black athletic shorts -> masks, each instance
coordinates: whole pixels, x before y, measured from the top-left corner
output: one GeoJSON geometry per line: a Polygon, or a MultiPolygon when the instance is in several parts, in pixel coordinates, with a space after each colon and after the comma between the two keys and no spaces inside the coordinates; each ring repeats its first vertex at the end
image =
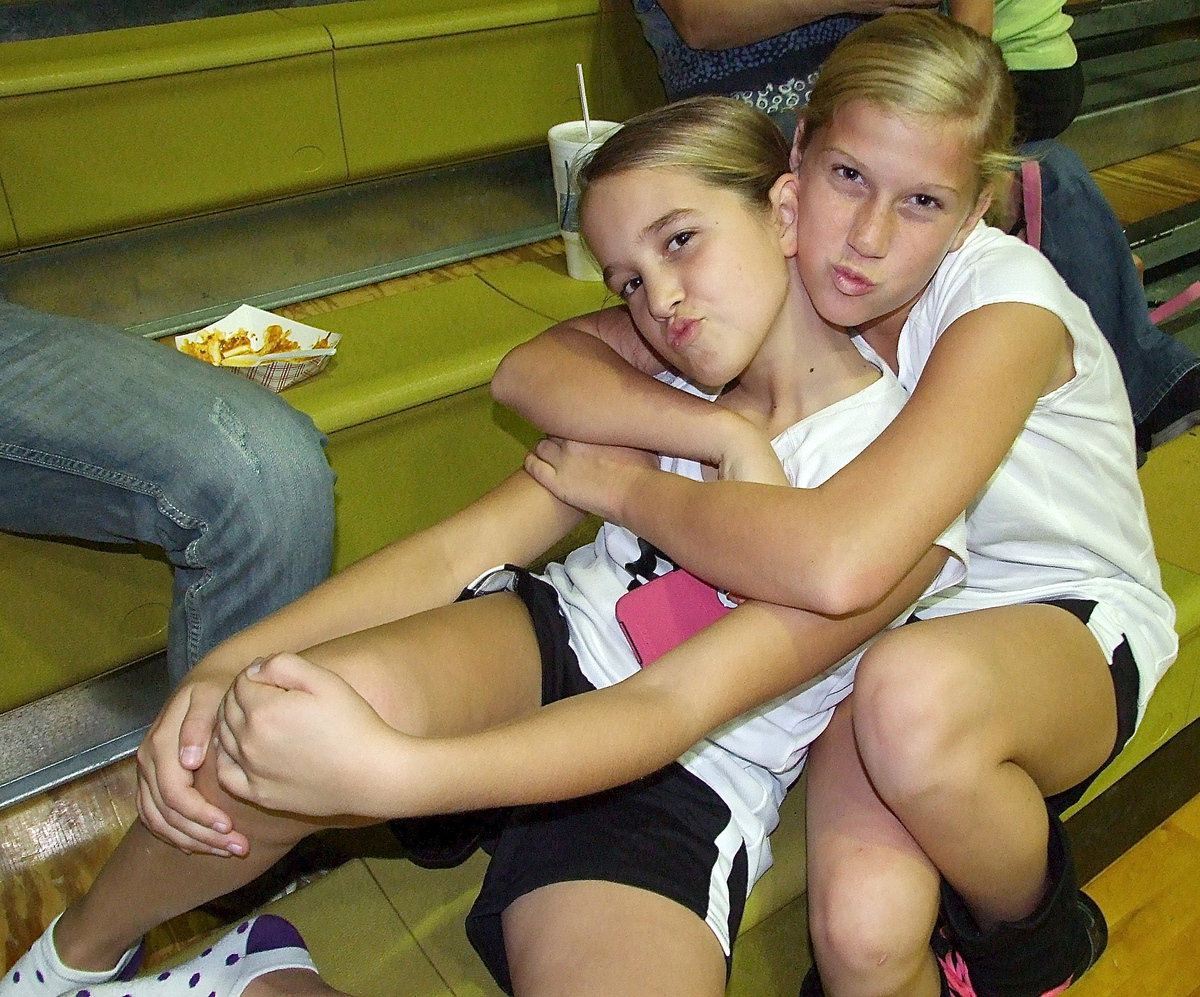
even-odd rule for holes
{"type": "MultiPolygon", "coordinates": [[[[600,880],[648,890],[681,904],[708,923],[724,947],[729,971],[729,948],[740,926],[747,892],[748,867],[745,846],[733,830],[730,809],[715,791],[683,766],[675,763],[630,784],[571,801],[515,808],[496,838],[487,846],[492,856],[480,893],[467,919],[467,936],[498,984],[510,995],[512,991],[500,916],[513,901],[541,887],[560,882],[600,880]]],[[[467,597],[505,590],[514,592],[524,601],[535,627],[543,666],[543,702],[550,703],[595,688],[581,673],[553,587],[522,569],[505,568],[489,574],[466,593],[467,597]]]]}
{"type": "MultiPolygon", "coordinates": [[[[1117,756],[1133,735],[1137,721],[1140,678],[1136,663],[1127,639],[1123,639],[1114,649],[1109,663],[1116,697],[1117,733],[1113,749],[1109,756],[1097,770],[1074,787],[1047,798],[1048,808],[1058,816],[1079,801],[1098,776],[1117,756]]],[[[1086,625],[1096,606],[1096,601],[1082,599],[1047,600],[1044,604],[1057,606],[1068,611],[1086,625]]]]}

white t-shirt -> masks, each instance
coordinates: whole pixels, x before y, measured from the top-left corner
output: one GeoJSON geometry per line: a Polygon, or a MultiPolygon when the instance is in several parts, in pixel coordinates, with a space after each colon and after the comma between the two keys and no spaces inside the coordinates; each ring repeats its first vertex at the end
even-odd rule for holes
{"type": "MultiPolygon", "coordinates": [[[[834,706],[849,694],[861,649],[804,686],[729,723],[684,754],[679,761],[711,786],[728,804],[748,850],[749,886],[771,865],[767,837],[778,823],[778,808],[788,787],[799,776],[809,745],[828,723],[834,706]]],[[[606,523],[593,542],[547,568],[544,577],[556,588],[582,672],[598,688],[608,687],[636,673],[640,666],[615,618],[614,605],[637,578],[644,581],[675,568],[629,530],[606,523]]],[[[882,366],[881,377],[866,388],[810,416],[781,433],[772,443],[791,482],[798,487],[815,487],[855,457],[890,423],[907,398],[893,374],[882,366]]],[[[960,519],[938,542],[953,554],[929,592],[956,584],[964,577],[965,529],[960,519]]],[[[702,468],[695,462],[662,457],[661,468],[699,480],[702,468]]],[[[662,379],[680,389],[709,398],[682,379],[665,374],[662,379]]]]}
{"type": "MultiPolygon", "coordinates": [[[[905,322],[898,343],[899,382],[910,394],[941,333],[963,314],[993,302],[1019,302],[1037,305],[1060,316],[1072,338],[1075,377],[1039,400],[1009,453],[967,512],[969,567],[965,583],[923,600],[917,612],[923,619],[989,607],[1067,597],[1090,599],[1098,604],[1089,626],[1109,653],[1126,635],[1140,672],[1139,722],[1152,690],[1177,653],[1174,607],[1164,593],[1137,475],[1133,429],[1128,398],[1115,356],[1087,309],[1037,250],[980,222],[959,251],[949,254],[905,322]]],[[[881,362],[869,345],[858,336],[855,342],[867,358],[881,362]]]]}

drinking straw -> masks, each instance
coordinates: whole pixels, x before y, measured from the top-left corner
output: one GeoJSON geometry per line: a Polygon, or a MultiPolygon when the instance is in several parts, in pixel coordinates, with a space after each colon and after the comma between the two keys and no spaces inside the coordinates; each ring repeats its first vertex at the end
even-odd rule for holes
{"type": "Polygon", "coordinates": [[[592,137],[592,133],[585,85],[583,68],[581,63],[576,64],[579,94],[585,128],[586,136],[589,141],[592,137]]]}

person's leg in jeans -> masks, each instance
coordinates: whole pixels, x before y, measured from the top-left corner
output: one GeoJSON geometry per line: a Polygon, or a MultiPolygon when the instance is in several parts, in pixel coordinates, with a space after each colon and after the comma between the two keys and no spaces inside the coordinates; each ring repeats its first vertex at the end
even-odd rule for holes
{"type": "Polygon", "coordinates": [[[1143,286],[1122,227],[1082,161],[1071,149],[1055,141],[1029,143],[1019,151],[1041,163],[1043,194],[1042,250],[1075,294],[1083,299],[1117,356],[1130,398],[1139,444],[1144,450],[1159,444],[1200,422],[1200,356],[1151,322],[1143,286]]]}
{"type": "Polygon", "coordinates": [[[332,473],[323,455],[323,438],[310,419],[261,386],[188,357],[165,345],[86,321],[32,311],[0,300],[0,493],[0,530],[109,542],[144,542],[164,548],[175,573],[167,652],[172,676],[176,680],[210,648],[325,579],[331,564],[333,521],[332,473]]]}

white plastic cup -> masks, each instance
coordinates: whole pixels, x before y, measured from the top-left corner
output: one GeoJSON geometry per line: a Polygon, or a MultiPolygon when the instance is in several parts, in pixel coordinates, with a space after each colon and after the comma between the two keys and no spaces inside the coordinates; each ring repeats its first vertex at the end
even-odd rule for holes
{"type": "Polygon", "coordinates": [[[577,171],[582,161],[620,127],[620,123],[594,119],[590,123],[592,137],[588,138],[587,123],[579,120],[560,123],[550,128],[548,138],[557,203],[559,225],[565,248],[568,274],[573,278],[586,281],[598,281],[603,278],[595,261],[580,235],[578,206],[579,190],[577,171]]]}

